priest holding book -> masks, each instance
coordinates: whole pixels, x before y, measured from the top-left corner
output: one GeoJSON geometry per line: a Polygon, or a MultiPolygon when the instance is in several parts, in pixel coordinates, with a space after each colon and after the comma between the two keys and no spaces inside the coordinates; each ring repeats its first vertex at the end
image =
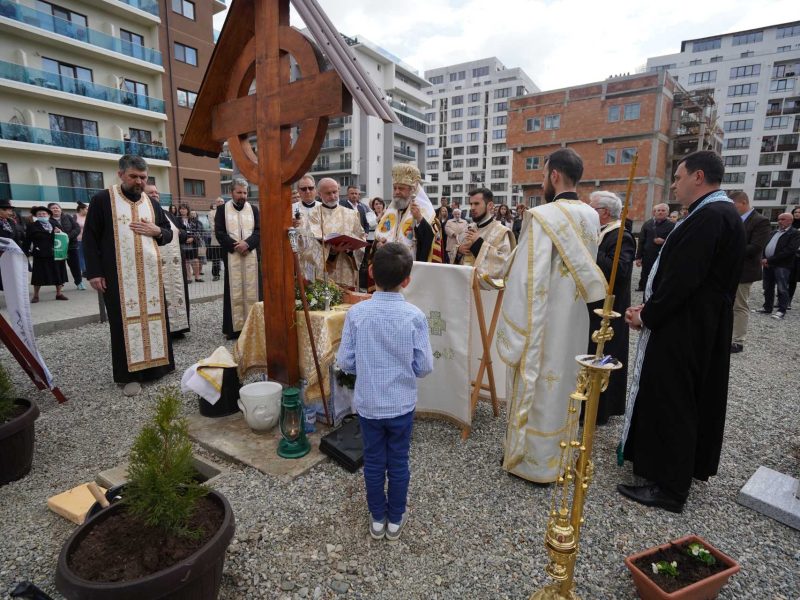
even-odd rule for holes
{"type": "Polygon", "coordinates": [[[359,268],[364,256],[364,248],[366,244],[366,235],[360,222],[358,212],[339,205],[339,184],[335,179],[323,178],[318,182],[318,187],[321,203],[307,214],[303,221],[304,226],[300,231],[299,251],[302,270],[305,274],[313,274],[315,279],[319,280],[327,278],[345,289],[357,290],[359,268]],[[364,246],[358,247],[362,241],[364,246]]]}

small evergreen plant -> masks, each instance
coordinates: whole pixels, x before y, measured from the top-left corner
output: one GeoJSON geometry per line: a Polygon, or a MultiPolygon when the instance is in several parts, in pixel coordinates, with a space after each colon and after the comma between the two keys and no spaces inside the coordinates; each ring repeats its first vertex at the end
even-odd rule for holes
{"type": "Polygon", "coordinates": [[[192,450],[186,420],[179,416],[180,408],[179,392],[175,387],[163,389],[157,399],[157,403],[152,421],[144,426],[135,441],[131,451],[128,470],[129,481],[125,489],[125,499],[129,511],[148,525],[157,527],[168,533],[184,537],[195,537],[201,533],[189,527],[189,522],[198,500],[208,494],[209,489],[193,480],[192,450]]]}
{"type": "Polygon", "coordinates": [[[8,373],[2,365],[0,365],[0,424],[4,423],[6,420],[10,418],[16,406],[15,401],[15,395],[14,388],[8,373]]]}

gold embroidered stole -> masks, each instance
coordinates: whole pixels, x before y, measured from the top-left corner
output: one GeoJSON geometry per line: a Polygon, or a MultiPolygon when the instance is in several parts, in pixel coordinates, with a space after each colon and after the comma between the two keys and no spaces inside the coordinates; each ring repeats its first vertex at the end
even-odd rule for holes
{"type": "Polygon", "coordinates": [[[160,247],[161,260],[165,294],[170,327],[171,331],[181,331],[189,328],[189,321],[184,284],[183,268],[179,236],[179,230],[172,221],[168,219],[174,237],[170,243],[160,247]]]}
{"type": "MultiPolygon", "coordinates": [[[[234,331],[241,331],[248,314],[252,305],[258,301],[258,262],[256,254],[257,249],[252,249],[245,257],[237,252],[228,253],[227,260],[230,306],[234,331]]],[[[228,234],[234,242],[243,241],[252,235],[255,225],[254,213],[248,201],[240,211],[233,207],[233,200],[224,204],[226,228],[228,234]]]]}
{"type": "Polygon", "coordinates": [[[128,370],[132,372],[169,364],[167,326],[163,296],[163,280],[159,247],[154,238],[134,233],[129,226],[132,222],[148,221],[155,224],[156,220],[150,199],[143,193],[137,202],[129,201],[115,184],[110,190],[120,304],[128,370]]]}

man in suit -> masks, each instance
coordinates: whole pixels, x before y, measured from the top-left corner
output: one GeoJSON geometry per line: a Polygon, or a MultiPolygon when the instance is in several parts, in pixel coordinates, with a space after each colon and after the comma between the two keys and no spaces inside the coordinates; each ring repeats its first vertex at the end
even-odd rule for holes
{"type": "Polygon", "coordinates": [[[669,211],[669,205],[661,203],[655,206],[653,210],[653,218],[643,224],[639,234],[639,242],[636,255],[636,265],[642,268],[637,291],[643,291],[654,263],[668,235],[676,225],[668,219],[669,211]]]}
{"type": "Polygon", "coordinates": [[[756,312],[764,314],[771,314],[774,306],[775,290],[777,285],[778,309],[771,317],[780,320],[784,318],[789,302],[789,278],[794,261],[795,254],[800,246],[800,230],[792,228],[793,216],[789,213],[783,213],[778,216],[778,229],[774,232],[764,248],[763,255],[761,262],[763,269],[764,306],[756,312]]]}
{"type": "Polygon", "coordinates": [[[362,228],[367,233],[370,229],[367,217],[367,209],[360,201],[361,190],[356,186],[350,185],[347,189],[347,198],[340,200],[340,205],[352,209],[357,210],[359,214],[359,218],[362,228]]]}
{"type": "Polygon", "coordinates": [[[751,207],[747,194],[741,190],[729,195],[744,224],[746,246],[745,257],[734,303],[733,337],[730,352],[735,353],[742,352],[747,331],[750,310],[748,300],[752,283],[761,280],[762,274],[761,257],[770,235],[769,219],[760,214],[751,207]]]}

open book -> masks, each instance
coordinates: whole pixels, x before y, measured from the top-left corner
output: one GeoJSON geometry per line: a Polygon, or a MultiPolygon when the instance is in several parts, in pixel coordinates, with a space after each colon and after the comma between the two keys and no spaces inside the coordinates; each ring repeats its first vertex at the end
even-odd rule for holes
{"type": "Polygon", "coordinates": [[[326,244],[333,246],[345,246],[347,251],[351,251],[366,247],[368,242],[359,238],[340,233],[330,233],[325,236],[323,242],[326,244]]]}

